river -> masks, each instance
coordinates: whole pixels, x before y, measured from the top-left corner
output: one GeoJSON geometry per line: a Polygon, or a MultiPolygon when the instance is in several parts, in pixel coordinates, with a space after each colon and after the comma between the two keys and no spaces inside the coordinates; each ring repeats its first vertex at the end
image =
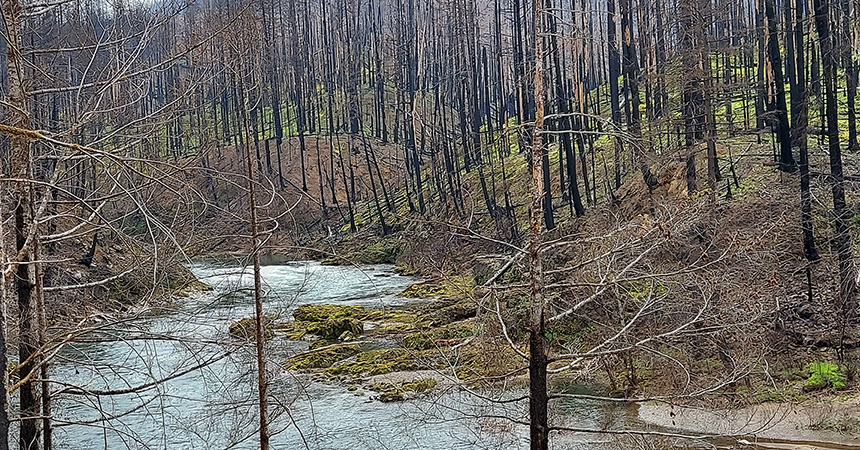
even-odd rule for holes
{"type": "MultiPolygon", "coordinates": [[[[255,364],[253,346],[230,337],[227,333],[229,323],[253,314],[250,270],[207,262],[190,265],[193,274],[214,288],[177,301],[173,308],[134,318],[87,336],[88,342],[70,344],[52,367],[51,377],[58,382],[55,392],[66,386],[79,386],[89,391],[116,391],[96,395],[60,394],[54,404],[57,448],[115,449],[256,448],[255,364]],[[202,368],[181,374],[195,365],[202,368]]],[[[418,449],[527,448],[525,429],[485,417],[524,413],[515,406],[498,406],[453,388],[442,388],[426,398],[398,403],[382,403],[368,399],[370,394],[349,392],[344,386],[317,381],[311,377],[281,370],[281,363],[290,355],[307,348],[307,343],[276,338],[268,342],[273,448],[350,449],[418,449]]],[[[297,305],[305,303],[355,304],[378,308],[402,305],[407,301],[396,294],[416,279],[396,274],[391,266],[325,266],[312,261],[262,266],[266,312],[286,319],[297,305]]]]}

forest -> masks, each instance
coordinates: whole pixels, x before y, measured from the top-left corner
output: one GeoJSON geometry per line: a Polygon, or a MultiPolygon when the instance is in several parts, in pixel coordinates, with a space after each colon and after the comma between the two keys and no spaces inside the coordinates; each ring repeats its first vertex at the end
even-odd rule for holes
{"type": "Polygon", "coordinates": [[[860,275],[854,254],[860,244],[860,143],[857,112],[860,53],[860,0],[817,0],[4,0],[0,58],[0,344],[0,448],[378,448],[384,441],[396,448],[745,448],[808,448],[860,448],[860,275]],[[395,409],[373,409],[374,419],[392,423],[376,430],[331,404],[360,398],[422,411],[408,439],[395,430],[395,409]],[[471,431],[437,430],[432,423],[448,421],[471,431]],[[796,406],[794,420],[774,410],[796,406]],[[353,426],[337,439],[339,422],[353,426]],[[579,418],[586,409],[601,419],[579,418]]]}

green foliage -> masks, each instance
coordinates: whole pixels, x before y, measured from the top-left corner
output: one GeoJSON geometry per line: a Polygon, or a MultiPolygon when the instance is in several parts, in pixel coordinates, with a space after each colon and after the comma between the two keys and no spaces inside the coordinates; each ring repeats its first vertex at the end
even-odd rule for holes
{"type": "Polygon", "coordinates": [[[828,388],[839,389],[845,389],[846,376],[843,374],[838,365],[822,362],[816,362],[808,365],[807,369],[809,376],[804,385],[804,390],[816,390],[828,388]]]}

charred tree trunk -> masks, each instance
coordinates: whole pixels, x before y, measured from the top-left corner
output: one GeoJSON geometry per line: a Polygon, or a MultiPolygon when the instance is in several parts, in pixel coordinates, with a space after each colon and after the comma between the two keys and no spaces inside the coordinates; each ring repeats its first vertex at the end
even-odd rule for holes
{"type": "Polygon", "coordinates": [[[797,109],[792,111],[792,126],[795,138],[799,148],[799,161],[801,196],[801,218],[803,251],[807,261],[815,261],[820,258],[815,246],[814,233],[811,206],[810,177],[809,170],[807,129],[808,125],[809,91],[806,79],[805,67],[804,36],[803,30],[805,25],[805,5],[803,0],[795,0],[795,24],[793,36],[795,48],[796,85],[791,96],[793,104],[796,95],[799,99],[797,109]]]}
{"type": "MultiPolygon", "coordinates": [[[[814,0],[815,23],[818,32],[823,66],[828,145],[830,165],[830,181],[832,188],[834,215],[834,245],[838,259],[840,280],[838,298],[839,304],[842,309],[841,319],[844,327],[845,316],[852,308],[852,299],[855,288],[855,278],[850,238],[850,212],[846,205],[845,184],[838,128],[838,120],[836,92],[837,70],[837,61],[830,26],[830,14],[831,6],[829,0],[814,0]]],[[[838,357],[842,358],[841,344],[838,357]]]]}
{"type": "Polygon", "coordinates": [[[778,38],[774,0],[765,0],[765,13],[767,21],[767,52],[774,84],[775,104],[774,112],[776,121],[775,128],[780,147],[779,160],[779,169],[785,172],[793,172],[797,169],[791,148],[791,141],[785,90],[785,85],[780,47],[778,38]]]}

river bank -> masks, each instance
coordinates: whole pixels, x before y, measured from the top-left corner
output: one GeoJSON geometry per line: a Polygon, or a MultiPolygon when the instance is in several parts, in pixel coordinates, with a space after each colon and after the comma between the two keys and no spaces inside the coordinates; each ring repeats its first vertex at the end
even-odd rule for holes
{"type": "Polygon", "coordinates": [[[708,441],[720,444],[730,444],[742,448],[783,449],[860,449],[860,393],[850,392],[839,395],[820,396],[798,404],[772,402],[731,409],[713,409],[687,406],[658,404],[644,404],[638,407],[638,419],[647,425],[676,431],[689,435],[715,435],[734,436],[730,438],[716,438],[708,441]]]}

